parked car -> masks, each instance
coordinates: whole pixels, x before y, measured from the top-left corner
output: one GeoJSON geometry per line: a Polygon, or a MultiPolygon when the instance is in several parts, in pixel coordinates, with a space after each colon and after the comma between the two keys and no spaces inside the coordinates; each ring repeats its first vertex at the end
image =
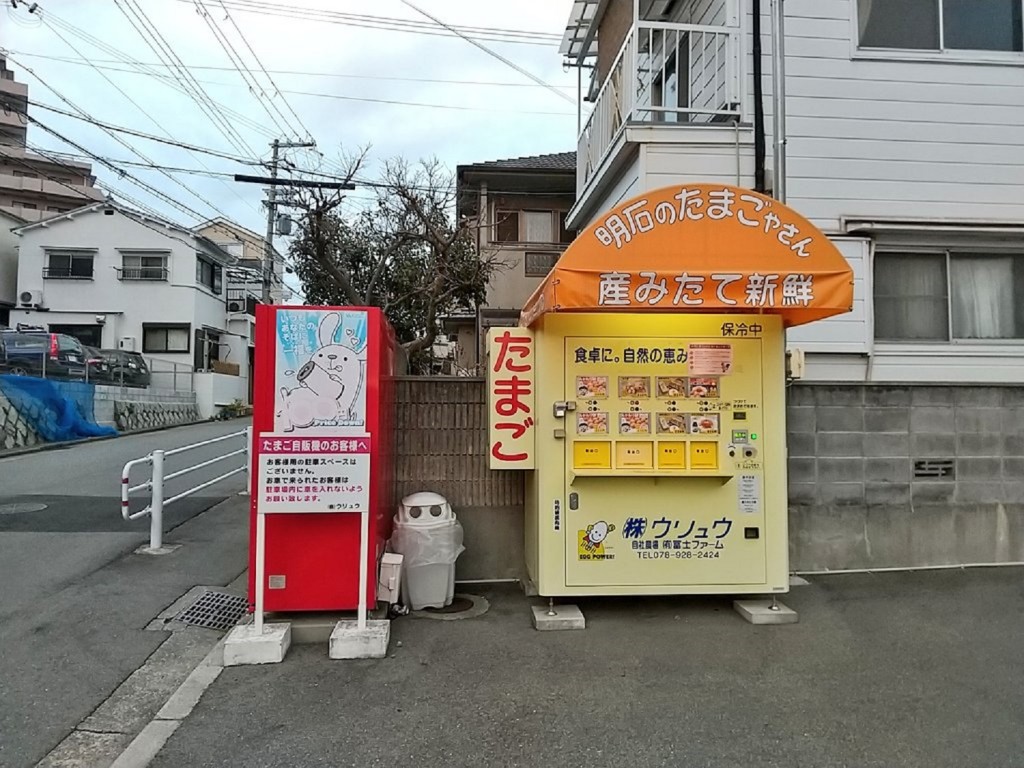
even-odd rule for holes
{"type": "Polygon", "coordinates": [[[0,331],[0,371],[11,374],[69,379],[85,379],[86,357],[85,349],[78,340],[70,336],[42,331],[0,331]]]}
{"type": "Polygon", "coordinates": [[[141,387],[149,386],[151,381],[151,374],[144,357],[140,353],[121,350],[107,350],[99,351],[107,367],[105,374],[112,383],[126,386],[141,387]]]}
{"type": "Polygon", "coordinates": [[[87,367],[87,380],[90,382],[109,382],[111,378],[110,373],[110,367],[108,362],[101,351],[94,347],[83,345],[86,356],[85,360],[87,367]]]}

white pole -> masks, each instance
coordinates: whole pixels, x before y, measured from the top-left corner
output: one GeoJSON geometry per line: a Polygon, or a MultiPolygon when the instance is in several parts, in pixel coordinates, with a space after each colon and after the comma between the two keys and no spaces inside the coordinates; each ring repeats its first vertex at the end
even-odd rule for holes
{"type": "Polygon", "coordinates": [[[369,510],[360,513],[360,544],[358,618],[358,630],[365,630],[367,618],[366,590],[368,586],[367,573],[369,558],[369,510]]]}
{"type": "Polygon", "coordinates": [[[238,495],[249,495],[251,492],[251,487],[253,475],[253,455],[254,451],[253,440],[253,428],[250,426],[245,429],[245,436],[244,434],[246,457],[246,484],[245,489],[238,495]]]}
{"type": "Polygon", "coordinates": [[[786,182],[786,104],[785,61],[785,13],[784,0],[772,0],[772,58],[774,159],[773,191],[775,198],[785,204],[787,195],[786,182]]]}
{"type": "Polygon", "coordinates": [[[154,450],[152,454],[152,475],[151,482],[152,486],[150,541],[149,547],[152,551],[162,548],[162,526],[164,467],[164,450],[154,450]]]}
{"type": "Polygon", "coordinates": [[[256,522],[256,552],[255,563],[256,567],[255,582],[256,594],[255,617],[255,628],[257,635],[263,636],[264,602],[265,562],[265,515],[258,512],[256,522]]]}

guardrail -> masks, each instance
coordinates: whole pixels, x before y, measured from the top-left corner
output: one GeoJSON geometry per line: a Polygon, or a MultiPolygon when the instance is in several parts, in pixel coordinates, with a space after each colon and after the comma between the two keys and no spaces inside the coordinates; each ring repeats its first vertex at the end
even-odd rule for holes
{"type": "Polygon", "coordinates": [[[123,519],[127,521],[135,520],[148,514],[151,518],[149,551],[156,551],[162,548],[163,511],[166,506],[239,473],[244,473],[248,478],[251,472],[252,458],[252,426],[243,430],[170,450],[156,450],[144,457],[128,461],[123,467],[121,477],[121,511],[123,519]],[[164,499],[164,486],[166,482],[241,454],[247,456],[242,466],[229,471],[168,498],[164,499]],[[165,475],[164,462],[166,458],[206,446],[239,438],[243,439],[243,447],[165,475]],[[144,489],[151,491],[150,503],[143,509],[134,513],[130,512],[130,497],[132,493],[144,489]],[[133,487],[130,483],[130,474],[132,467],[148,464],[152,469],[150,479],[133,487]]]}

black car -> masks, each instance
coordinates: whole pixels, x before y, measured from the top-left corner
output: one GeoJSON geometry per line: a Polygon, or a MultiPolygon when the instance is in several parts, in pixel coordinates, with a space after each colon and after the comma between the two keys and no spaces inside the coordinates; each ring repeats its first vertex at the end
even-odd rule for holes
{"type": "Polygon", "coordinates": [[[94,347],[83,345],[86,354],[87,376],[87,380],[92,383],[100,383],[109,382],[111,378],[110,373],[110,366],[100,350],[94,347]]]}
{"type": "Polygon", "coordinates": [[[10,374],[65,379],[84,380],[86,373],[86,351],[77,339],[63,334],[33,331],[0,330],[0,372],[10,374]]]}
{"type": "Polygon", "coordinates": [[[140,353],[121,350],[111,350],[98,350],[106,367],[103,375],[114,384],[137,387],[145,387],[150,385],[151,377],[150,371],[144,357],[140,353]]]}

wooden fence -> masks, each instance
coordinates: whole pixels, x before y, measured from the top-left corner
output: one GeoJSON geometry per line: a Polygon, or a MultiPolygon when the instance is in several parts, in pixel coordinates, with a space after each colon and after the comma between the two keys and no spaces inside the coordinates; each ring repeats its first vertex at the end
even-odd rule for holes
{"type": "Polygon", "coordinates": [[[488,468],[488,428],[485,379],[457,377],[402,377],[397,382],[396,405],[395,475],[397,499],[415,491],[430,490],[442,494],[457,508],[479,507],[521,507],[524,502],[523,472],[493,471],[488,468]]]}

